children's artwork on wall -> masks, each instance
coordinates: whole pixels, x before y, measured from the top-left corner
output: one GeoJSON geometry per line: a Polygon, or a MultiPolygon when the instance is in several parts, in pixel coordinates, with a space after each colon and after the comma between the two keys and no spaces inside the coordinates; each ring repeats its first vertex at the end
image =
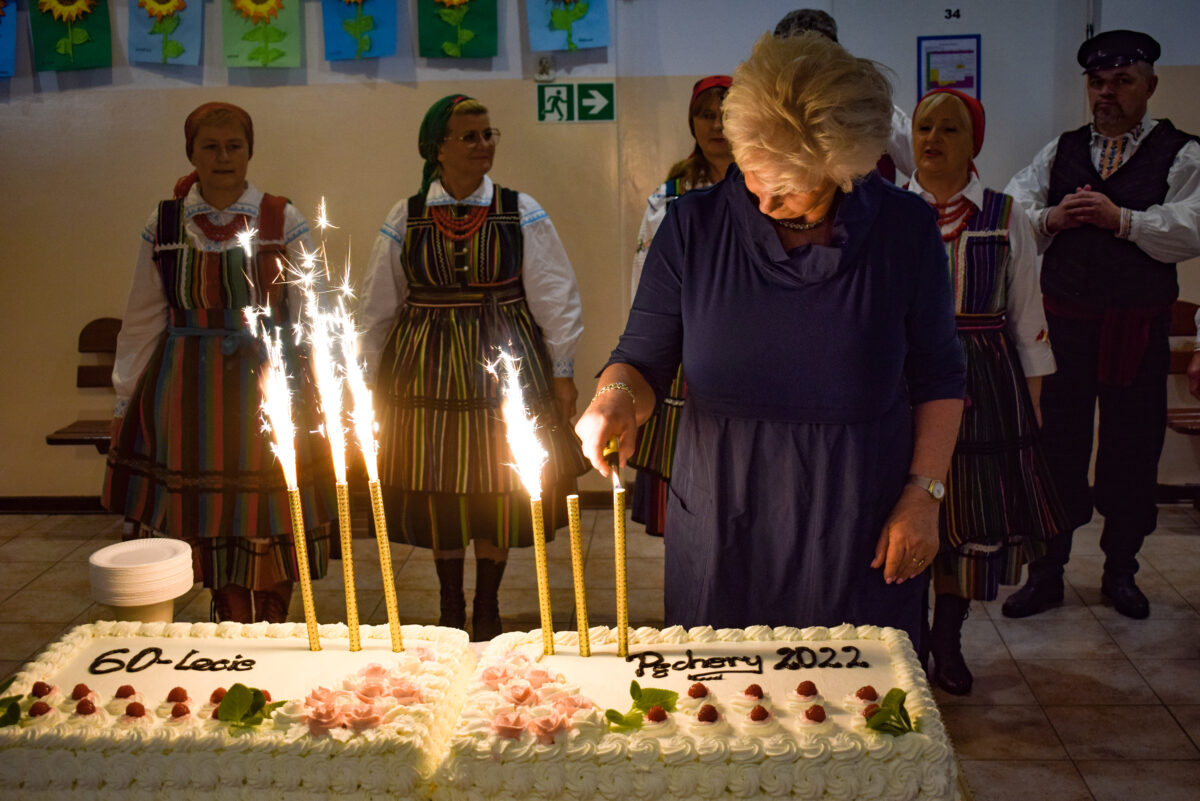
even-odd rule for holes
{"type": "Polygon", "coordinates": [[[228,67],[300,67],[303,47],[301,16],[302,12],[302,0],[221,0],[224,64],[228,67]]]}
{"type": "Polygon", "coordinates": [[[199,64],[203,37],[204,0],[129,0],[129,56],[131,62],[184,65],[194,66],[199,64]]]}
{"type": "Polygon", "coordinates": [[[419,56],[429,58],[491,58],[498,54],[497,0],[417,0],[418,34],[419,56]]]}
{"type": "Polygon", "coordinates": [[[30,0],[29,13],[32,38],[34,71],[58,71],[108,67],[112,65],[110,20],[108,3],[97,0],[35,0],[30,0]]]}
{"type": "Polygon", "coordinates": [[[395,54],[397,47],[397,0],[322,0],[322,17],[324,29],[325,57],[328,61],[381,57],[395,54]]]}
{"type": "Polygon", "coordinates": [[[581,48],[606,47],[610,42],[607,0],[531,0],[527,0],[526,5],[531,51],[574,51],[581,48]]]}
{"type": "Polygon", "coordinates": [[[0,0],[0,78],[9,78],[14,75],[15,65],[15,45],[16,39],[15,30],[17,18],[15,2],[7,2],[7,0],[0,0]]]}

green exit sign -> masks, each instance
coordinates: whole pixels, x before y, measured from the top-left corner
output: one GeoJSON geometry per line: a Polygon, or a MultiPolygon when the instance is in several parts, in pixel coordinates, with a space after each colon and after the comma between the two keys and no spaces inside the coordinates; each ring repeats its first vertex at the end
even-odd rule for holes
{"type": "Polygon", "coordinates": [[[537,117],[539,122],[574,122],[613,121],[615,117],[615,92],[613,82],[601,83],[549,84],[538,84],[538,100],[537,117]]]}

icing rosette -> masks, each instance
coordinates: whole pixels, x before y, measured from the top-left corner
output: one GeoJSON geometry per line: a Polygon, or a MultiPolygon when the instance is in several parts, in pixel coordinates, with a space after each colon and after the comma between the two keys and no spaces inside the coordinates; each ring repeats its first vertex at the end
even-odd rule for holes
{"type": "Polygon", "coordinates": [[[357,733],[362,733],[368,730],[378,728],[384,720],[380,708],[370,703],[359,703],[349,706],[344,713],[344,722],[348,728],[357,733]]]}
{"type": "Polygon", "coordinates": [[[568,731],[570,727],[570,720],[566,716],[550,710],[547,714],[530,718],[527,724],[527,729],[541,745],[554,745],[557,736],[568,731]]]}
{"type": "Polygon", "coordinates": [[[680,693],[676,703],[678,709],[685,712],[694,713],[702,706],[706,704],[719,705],[714,689],[707,684],[696,682],[684,693],[680,693]]]}
{"type": "Polygon", "coordinates": [[[334,730],[342,728],[346,720],[344,705],[333,700],[313,704],[306,702],[306,712],[304,720],[312,737],[321,737],[331,734],[334,730]]]}
{"type": "Polygon", "coordinates": [[[769,707],[760,705],[754,708],[747,714],[739,719],[740,730],[745,734],[757,737],[766,737],[778,732],[781,727],[777,716],[771,711],[769,707]]]}
{"type": "Polygon", "coordinates": [[[728,695],[726,699],[733,713],[739,716],[748,715],[756,706],[762,706],[767,709],[771,709],[771,703],[769,695],[763,691],[759,685],[754,684],[739,692],[728,695]],[[752,688],[756,688],[757,692],[753,692],[752,688]]]}
{"type": "Polygon", "coordinates": [[[518,709],[500,711],[493,719],[489,729],[501,738],[514,740],[519,739],[530,723],[529,717],[522,711],[518,709]]]}
{"type": "Polygon", "coordinates": [[[105,709],[113,716],[118,717],[125,714],[128,704],[136,702],[146,706],[146,701],[144,695],[140,692],[135,692],[125,697],[121,697],[115,696],[106,704],[105,709]]]}
{"type": "Polygon", "coordinates": [[[830,710],[822,704],[810,704],[802,709],[795,715],[796,727],[801,734],[817,734],[830,731],[834,728],[830,710]]]}
{"type": "Polygon", "coordinates": [[[642,727],[640,731],[641,735],[654,738],[665,738],[677,735],[678,731],[678,727],[674,720],[674,716],[668,713],[661,721],[657,721],[648,716],[644,718],[642,727]]]}
{"type": "Polygon", "coordinates": [[[485,686],[494,691],[498,691],[500,687],[514,679],[517,675],[516,671],[510,666],[506,664],[495,664],[484,667],[481,671],[479,679],[485,686]]]}
{"type": "Polygon", "coordinates": [[[515,706],[531,706],[537,704],[540,700],[538,693],[526,679],[513,679],[500,687],[499,694],[503,700],[515,706]]]}
{"type": "Polygon", "coordinates": [[[404,677],[393,677],[388,684],[388,696],[397,703],[403,706],[423,703],[423,695],[420,687],[416,684],[404,677]]]}
{"type": "Polygon", "coordinates": [[[59,687],[39,680],[33,686],[28,694],[19,702],[22,712],[27,712],[34,703],[41,701],[52,706],[60,705],[64,699],[64,693],[59,687]]]}
{"type": "Polygon", "coordinates": [[[564,694],[556,695],[551,701],[554,710],[572,720],[578,712],[591,709],[595,707],[594,703],[588,698],[578,693],[572,694],[564,694]]]}

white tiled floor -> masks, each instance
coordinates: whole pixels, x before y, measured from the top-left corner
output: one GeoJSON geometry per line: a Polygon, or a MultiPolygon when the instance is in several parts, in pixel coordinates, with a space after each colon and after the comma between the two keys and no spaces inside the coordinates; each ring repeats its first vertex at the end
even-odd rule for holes
{"type": "MultiPolygon", "coordinates": [[[[1158,529],[1143,548],[1138,582],[1151,600],[1152,616],[1146,621],[1127,620],[1100,602],[1099,521],[1077,532],[1065,606],[1026,620],[1003,619],[999,603],[975,604],[964,626],[965,653],[977,679],[970,697],[937,696],[975,801],[1041,801],[1195,801],[1200,779],[1200,514],[1188,506],[1163,506],[1158,529]]],[[[120,521],[103,515],[27,516],[0,516],[0,677],[6,677],[70,627],[104,615],[89,599],[87,558],[95,549],[119,540],[120,521]]],[[[628,545],[630,617],[633,625],[662,625],[663,544],[630,523],[628,545]]],[[[590,622],[611,623],[614,618],[612,517],[608,511],[585,511],[583,518],[590,622]]],[[[407,622],[435,622],[438,614],[437,580],[427,551],[391,545],[401,618],[407,622]]],[[[536,628],[539,617],[532,551],[514,550],[501,589],[501,608],[507,630],[536,628]]],[[[377,547],[373,539],[359,538],[353,543],[360,616],[365,623],[386,623],[377,547]]],[[[564,532],[548,548],[555,626],[574,626],[569,540],[564,532]]],[[[315,585],[316,604],[321,620],[344,619],[345,599],[340,563],[333,562],[328,576],[315,585]]],[[[198,586],[176,602],[177,620],[208,620],[210,594],[198,586]]],[[[303,619],[297,591],[292,608],[293,619],[303,619]]],[[[465,584],[473,588],[473,569],[468,562],[465,584]]]]}

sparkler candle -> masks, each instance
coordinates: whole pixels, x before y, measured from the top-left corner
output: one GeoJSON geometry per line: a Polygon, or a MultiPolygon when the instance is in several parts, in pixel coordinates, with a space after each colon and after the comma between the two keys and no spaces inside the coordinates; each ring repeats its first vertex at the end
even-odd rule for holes
{"type": "Polygon", "coordinates": [[[568,514],[576,611],[578,638],[580,655],[585,657],[590,656],[590,640],[589,636],[581,536],[581,527],[578,495],[572,494],[566,497],[568,514]]]}
{"type": "Polygon", "coordinates": [[[362,452],[367,473],[387,611],[393,652],[403,651],[403,647],[388,536],[379,480],[371,392],[367,387],[357,355],[357,334],[352,320],[343,303],[339,303],[337,313],[346,379],[353,405],[351,416],[356,436],[362,452]]]}
{"type": "Polygon", "coordinates": [[[604,451],[604,455],[610,466],[613,488],[614,542],[616,584],[618,655],[623,657],[628,655],[628,602],[626,552],[625,499],[625,490],[621,483],[619,471],[619,441],[614,438],[607,445],[604,451]]]}
{"type": "Polygon", "coordinates": [[[346,621],[349,632],[349,648],[352,652],[361,650],[360,636],[352,546],[352,526],[349,507],[349,491],[346,473],[345,449],[346,445],[345,430],[342,420],[342,403],[343,381],[336,368],[331,330],[335,322],[331,316],[321,311],[314,287],[314,272],[307,268],[300,280],[304,294],[307,322],[307,333],[310,343],[314,377],[320,396],[326,437],[330,445],[335,479],[343,573],[346,601],[346,621]]]}
{"type": "MultiPolygon", "coordinates": [[[[260,328],[260,335],[266,346],[268,356],[261,378],[263,401],[263,414],[273,438],[274,451],[283,471],[287,487],[299,577],[310,650],[315,651],[322,650],[319,641],[308,559],[303,514],[298,485],[293,423],[291,413],[291,395],[284,363],[279,329],[269,334],[265,325],[260,328]]],[[[253,330],[257,321],[257,312],[248,309],[245,314],[248,326],[253,330]]]]}
{"type": "MultiPolygon", "coordinates": [[[[504,376],[499,376],[503,389],[502,413],[506,424],[506,435],[514,460],[513,467],[530,495],[540,615],[544,655],[554,655],[553,625],[548,580],[546,545],[541,497],[541,471],[549,457],[536,436],[534,420],[528,416],[523,398],[516,362],[510,354],[501,352],[499,361],[504,376]]],[[[496,364],[487,366],[492,375],[497,375],[496,364]]]]}

